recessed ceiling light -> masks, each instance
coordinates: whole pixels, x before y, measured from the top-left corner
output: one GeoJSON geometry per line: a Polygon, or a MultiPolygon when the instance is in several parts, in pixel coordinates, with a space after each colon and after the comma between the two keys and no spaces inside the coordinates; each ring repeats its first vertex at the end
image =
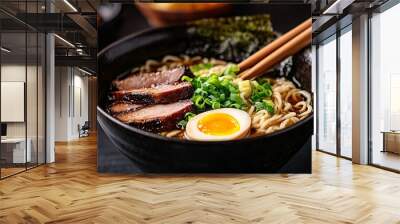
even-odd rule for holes
{"type": "Polygon", "coordinates": [[[94,75],[93,74],[85,70],[78,67],[77,66],[78,70],[79,70],[84,73],[90,76],[94,75]]]}
{"type": "Polygon", "coordinates": [[[62,41],[69,46],[73,48],[76,48],[76,46],[62,37],[56,34],[53,35],[58,38],[58,39],[62,41]]]}
{"type": "Polygon", "coordinates": [[[65,4],[69,6],[74,12],[78,12],[78,10],[67,0],[63,0],[65,4]]]}
{"type": "Polygon", "coordinates": [[[337,0],[331,4],[326,10],[325,9],[323,13],[324,15],[335,14],[341,14],[343,13],[343,9],[347,8],[348,6],[352,4],[355,0],[337,0]]]}
{"type": "Polygon", "coordinates": [[[12,51],[4,47],[1,47],[1,49],[0,47],[1,51],[3,51],[7,53],[10,53],[12,51]]]}

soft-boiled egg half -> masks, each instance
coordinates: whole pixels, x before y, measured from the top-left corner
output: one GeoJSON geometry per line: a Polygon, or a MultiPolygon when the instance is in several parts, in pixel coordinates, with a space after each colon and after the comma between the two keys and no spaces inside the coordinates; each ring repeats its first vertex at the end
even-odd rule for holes
{"type": "Polygon", "coordinates": [[[187,124],[185,134],[186,138],[191,140],[208,141],[219,141],[239,139],[245,137],[249,134],[251,123],[251,119],[248,113],[239,109],[227,108],[222,109],[217,109],[201,113],[190,119],[187,124]]]}

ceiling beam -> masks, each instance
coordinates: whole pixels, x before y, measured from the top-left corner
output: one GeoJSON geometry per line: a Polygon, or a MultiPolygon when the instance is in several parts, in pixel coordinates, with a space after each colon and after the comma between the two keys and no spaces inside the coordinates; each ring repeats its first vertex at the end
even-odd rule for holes
{"type": "Polygon", "coordinates": [[[56,1],[54,2],[55,6],[63,12],[65,12],[63,14],[67,15],[67,17],[73,21],[84,31],[87,36],[86,40],[89,45],[93,47],[97,45],[97,29],[81,14],[81,10],[78,6],[80,5],[74,5],[74,1],[62,0],[64,1],[56,1]]]}
{"type": "Polygon", "coordinates": [[[91,46],[95,46],[96,45],[96,41],[92,41],[97,39],[97,29],[90,24],[86,18],[79,14],[68,14],[67,16],[72,20],[79,26],[80,26],[85,33],[90,37],[86,39],[88,42],[92,42],[91,45],[91,46]]]}
{"type": "Polygon", "coordinates": [[[58,66],[71,66],[82,67],[86,67],[92,70],[92,71],[96,71],[97,69],[97,61],[95,57],[85,56],[55,56],[55,65],[58,66]]]}
{"type": "Polygon", "coordinates": [[[67,16],[65,14],[57,13],[19,13],[12,19],[17,19],[42,32],[54,32],[75,31],[82,31],[82,28],[67,16]]]}

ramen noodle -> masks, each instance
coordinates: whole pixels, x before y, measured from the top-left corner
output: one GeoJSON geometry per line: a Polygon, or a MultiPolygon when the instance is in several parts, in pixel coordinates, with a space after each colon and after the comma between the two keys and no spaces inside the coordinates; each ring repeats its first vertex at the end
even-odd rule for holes
{"type": "MultiPolygon", "coordinates": [[[[312,104],[312,97],[310,93],[297,87],[293,82],[282,77],[277,78],[267,78],[272,87],[272,95],[271,99],[274,106],[274,113],[271,113],[266,110],[262,110],[256,111],[256,107],[251,102],[249,88],[245,82],[238,77],[234,81],[239,87],[241,97],[248,107],[247,112],[251,118],[251,134],[256,135],[269,134],[288,127],[302,120],[311,115],[313,111],[312,104]]],[[[206,73],[214,72],[211,70],[219,71],[223,70],[227,64],[227,62],[210,58],[203,58],[199,56],[191,57],[184,55],[177,56],[167,55],[159,61],[153,60],[147,60],[144,65],[134,69],[132,72],[136,72],[143,73],[168,70],[180,66],[189,66],[202,63],[208,63],[214,66],[206,73]]],[[[162,135],[168,137],[175,137],[184,138],[184,130],[177,129],[171,131],[159,133],[162,135]]]]}

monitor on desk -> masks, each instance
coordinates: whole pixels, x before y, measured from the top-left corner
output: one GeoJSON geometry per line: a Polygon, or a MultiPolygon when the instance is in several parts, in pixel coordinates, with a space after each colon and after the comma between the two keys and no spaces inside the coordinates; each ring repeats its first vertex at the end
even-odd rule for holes
{"type": "Polygon", "coordinates": [[[5,123],[1,123],[1,136],[2,140],[4,138],[6,138],[7,134],[7,124],[5,123]]]}

